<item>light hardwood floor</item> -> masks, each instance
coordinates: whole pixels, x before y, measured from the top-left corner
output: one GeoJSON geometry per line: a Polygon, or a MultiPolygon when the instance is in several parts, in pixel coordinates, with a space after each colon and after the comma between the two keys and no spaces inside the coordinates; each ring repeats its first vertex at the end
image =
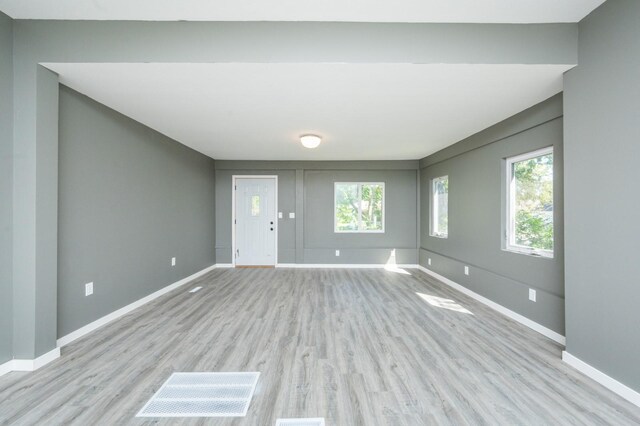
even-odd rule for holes
{"type": "Polygon", "coordinates": [[[325,417],[328,425],[503,424],[507,425],[578,424],[640,424],[640,410],[560,361],[561,346],[444,285],[420,271],[408,269],[409,275],[373,269],[218,269],[63,348],[61,358],[34,373],[12,373],[0,378],[0,424],[66,425],[177,424],[246,425],[274,425],[277,417],[325,417]],[[135,419],[136,413],[173,371],[261,371],[260,381],[246,418],[229,419],[135,419]],[[416,293],[452,300],[471,313],[443,301],[446,308],[428,303],[416,293]],[[187,293],[194,286],[204,287],[198,293],[187,293]]]}

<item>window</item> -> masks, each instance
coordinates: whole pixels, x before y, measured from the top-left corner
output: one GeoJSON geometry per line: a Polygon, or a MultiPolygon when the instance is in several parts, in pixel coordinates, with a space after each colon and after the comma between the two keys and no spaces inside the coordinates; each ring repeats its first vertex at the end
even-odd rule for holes
{"type": "Polygon", "coordinates": [[[553,257],[554,241],[553,206],[553,148],[551,147],[515,157],[506,159],[507,197],[507,205],[505,244],[507,250],[528,254],[549,257],[553,257]]]}
{"type": "Polygon", "coordinates": [[[260,212],[260,197],[259,195],[255,195],[251,197],[251,216],[259,216],[260,212]]]}
{"type": "Polygon", "coordinates": [[[442,238],[448,238],[448,176],[441,176],[443,177],[434,178],[431,182],[430,234],[432,236],[442,238]]]}
{"type": "Polygon", "coordinates": [[[384,204],[385,188],[384,183],[350,183],[336,182],[334,186],[334,232],[339,233],[380,233],[384,232],[384,204]]]}

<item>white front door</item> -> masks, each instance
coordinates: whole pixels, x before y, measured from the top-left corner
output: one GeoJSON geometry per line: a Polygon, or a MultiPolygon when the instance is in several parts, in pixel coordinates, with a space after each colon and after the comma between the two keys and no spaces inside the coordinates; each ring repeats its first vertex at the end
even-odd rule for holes
{"type": "Polygon", "coordinates": [[[275,177],[263,178],[248,178],[236,177],[235,182],[235,218],[234,222],[235,230],[235,265],[240,266],[276,265],[276,181],[275,177]]]}

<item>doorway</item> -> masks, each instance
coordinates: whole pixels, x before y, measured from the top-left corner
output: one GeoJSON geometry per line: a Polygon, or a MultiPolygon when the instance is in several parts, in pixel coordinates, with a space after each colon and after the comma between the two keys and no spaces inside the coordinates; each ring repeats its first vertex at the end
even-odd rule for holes
{"type": "Polygon", "coordinates": [[[277,262],[277,176],[239,176],[233,175],[232,190],[233,195],[232,248],[232,262],[235,267],[274,267],[277,262]]]}

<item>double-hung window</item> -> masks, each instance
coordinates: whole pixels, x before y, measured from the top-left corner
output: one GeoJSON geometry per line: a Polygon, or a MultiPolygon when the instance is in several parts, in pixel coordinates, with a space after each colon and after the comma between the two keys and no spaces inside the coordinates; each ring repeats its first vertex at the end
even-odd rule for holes
{"type": "Polygon", "coordinates": [[[334,185],[334,232],[339,233],[383,233],[385,229],[384,213],[385,207],[385,187],[384,183],[376,182],[336,182],[334,185]]]}
{"type": "Polygon", "coordinates": [[[553,164],[553,146],[525,154],[506,159],[506,201],[505,246],[506,250],[527,254],[549,257],[553,257],[554,249],[554,241],[553,164]]]}

